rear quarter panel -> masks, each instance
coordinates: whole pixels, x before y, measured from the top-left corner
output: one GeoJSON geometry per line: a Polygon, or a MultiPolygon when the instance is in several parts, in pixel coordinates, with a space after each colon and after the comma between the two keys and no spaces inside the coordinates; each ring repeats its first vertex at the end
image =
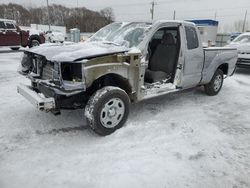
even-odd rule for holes
{"type": "Polygon", "coordinates": [[[238,56],[237,54],[237,50],[233,48],[219,48],[213,47],[215,48],[205,48],[204,51],[204,66],[202,75],[202,79],[201,84],[205,84],[211,81],[212,78],[215,72],[221,64],[228,64],[228,71],[227,76],[231,76],[233,73],[234,72],[238,56]]]}
{"type": "Polygon", "coordinates": [[[40,43],[42,44],[45,43],[45,36],[43,34],[39,34],[40,43]]]}

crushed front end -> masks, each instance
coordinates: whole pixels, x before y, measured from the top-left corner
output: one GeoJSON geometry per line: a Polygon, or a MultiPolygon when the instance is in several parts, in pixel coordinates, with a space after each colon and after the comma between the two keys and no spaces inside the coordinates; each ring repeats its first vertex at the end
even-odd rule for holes
{"type": "Polygon", "coordinates": [[[20,84],[18,86],[18,92],[22,95],[40,110],[48,112],[59,113],[61,109],[73,109],[84,108],[85,105],[88,99],[86,92],[85,82],[83,72],[83,63],[79,62],[63,62],[49,61],[43,56],[39,55],[29,52],[25,52],[23,57],[21,63],[20,67],[18,71],[19,73],[27,76],[31,81],[31,85],[27,86],[20,84]]]}

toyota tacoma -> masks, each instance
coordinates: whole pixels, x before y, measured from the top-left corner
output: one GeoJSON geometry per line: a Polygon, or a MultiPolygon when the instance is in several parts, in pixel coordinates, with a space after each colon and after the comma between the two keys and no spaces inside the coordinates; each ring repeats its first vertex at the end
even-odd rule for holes
{"type": "Polygon", "coordinates": [[[27,86],[22,84],[18,85],[18,92],[38,108],[39,110],[56,114],[60,114],[60,109],[77,109],[81,108],[85,109],[85,115],[88,123],[95,132],[101,135],[107,135],[112,133],[123,126],[128,116],[130,103],[135,103],[150,98],[179,91],[198,86],[204,86],[206,93],[211,96],[218,94],[222,87],[224,78],[233,75],[237,58],[237,52],[236,48],[223,47],[202,48],[199,31],[193,23],[182,21],[173,21],[161,20],[153,23],[140,22],[124,23],[113,23],[105,27],[92,36],[89,40],[83,43],[73,44],[55,44],[48,46],[38,47],[25,51],[21,63],[19,71],[22,74],[27,76],[31,81],[31,85],[27,86]]]}

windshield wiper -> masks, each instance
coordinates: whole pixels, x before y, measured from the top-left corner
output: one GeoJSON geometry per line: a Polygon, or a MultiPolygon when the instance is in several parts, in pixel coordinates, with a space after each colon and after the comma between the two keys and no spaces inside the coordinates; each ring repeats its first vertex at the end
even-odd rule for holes
{"type": "Polygon", "coordinates": [[[102,43],[107,44],[112,44],[117,46],[121,46],[122,45],[111,41],[102,41],[102,43]]]}

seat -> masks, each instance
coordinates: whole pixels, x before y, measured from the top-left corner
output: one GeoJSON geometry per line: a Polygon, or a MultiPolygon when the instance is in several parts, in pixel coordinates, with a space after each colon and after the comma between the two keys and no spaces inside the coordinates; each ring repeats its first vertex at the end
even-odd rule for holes
{"type": "Polygon", "coordinates": [[[145,76],[146,81],[151,83],[161,81],[170,77],[173,72],[174,68],[176,55],[177,51],[174,38],[172,34],[171,33],[167,33],[163,35],[161,42],[157,47],[154,54],[153,55],[151,60],[149,63],[149,67],[146,71],[145,76]]]}

